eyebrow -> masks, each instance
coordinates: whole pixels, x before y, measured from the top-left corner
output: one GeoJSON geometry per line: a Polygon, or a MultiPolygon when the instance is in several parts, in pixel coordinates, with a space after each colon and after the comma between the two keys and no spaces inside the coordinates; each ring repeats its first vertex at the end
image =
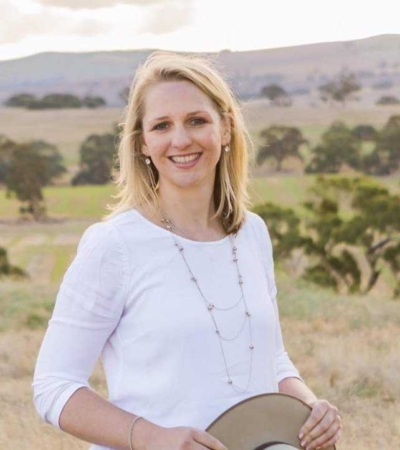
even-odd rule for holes
{"type": "MultiPolygon", "coordinates": [[[[202,113],[209,115],[210,114],[206,111],[201,110],[197,110],[197,111],[190,112],[186,114],[186,117],[188,117],[202,113]]],[[[152,119],[149,121],[150,123],[153,122],[167,119],[170,117],[168,116],[163,116],[156,118],[152,119]]]]}

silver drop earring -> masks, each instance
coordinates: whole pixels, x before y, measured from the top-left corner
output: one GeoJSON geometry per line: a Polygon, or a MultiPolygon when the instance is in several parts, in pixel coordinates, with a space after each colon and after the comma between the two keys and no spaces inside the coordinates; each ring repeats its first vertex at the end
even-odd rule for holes
{"type": "Polygon", "coordinates": [[[224,148],[225,153],[226,152],[229,152],[230,150],[229,144],[228,146],[227,144],[224,148]]]}
{"type": "Polygon", "coordinates": [[[151,160],[148,156],[145,160],[145,162],[148,166],[149,165],[151,164],[151,160]]]}

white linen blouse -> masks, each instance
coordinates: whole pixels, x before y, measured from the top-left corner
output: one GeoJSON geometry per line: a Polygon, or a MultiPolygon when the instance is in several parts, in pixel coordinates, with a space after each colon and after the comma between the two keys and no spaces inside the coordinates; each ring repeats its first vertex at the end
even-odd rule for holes
{"type": "MultiPolygon", "coordinates": [[[[243,278],[243,291],[251,317],[246,318],[243,302],[226,311],[214,310],[214,316],[223,337],[232,337],[244,326],[236,340],[222,342],[233,386],[229,384],[219,339],[207,306],[195,285],[169,231],[149,221],[134,208],[103,222],[97,222],[86,229],[80,241],[76,256],[66,272],[59,289],[54,309],[38,355],[32,386],[34,393],[34,404],[42,419],[58,427],[62,409],[75,391],[83,387],[91,388],[89,378],[99,357],[102,359],[108,390],[108,400],[118,407],[165,427],[188,426],[204,429],[225,410],[246,398],[263,393],[278,392],[278,382],[287,377],[301,377],[284,349],[277,307],[272,246],[266,225],[258,215],[247,210],[244,223],[236,237],[238,265],[243,278]],[[250,368],[250,352],[252,352],[251,377],[247,392],[240,392],[247,384],[250,368]],[[251,325],[254,349],[249,350],[251,325]]],[[[241,293],[229,237],[210,242],[193,241],[178,236],[189,265],[208,301],[225,309],[239,301],[241,293]]],[[[93,444],[92,450],[107,449],[93,444]]]]}

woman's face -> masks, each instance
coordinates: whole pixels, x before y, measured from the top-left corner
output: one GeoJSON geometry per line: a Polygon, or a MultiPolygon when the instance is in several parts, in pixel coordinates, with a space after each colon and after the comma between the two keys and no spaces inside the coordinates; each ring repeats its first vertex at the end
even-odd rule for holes
{"type": "Polygon", "coordinates": [[[142,122],[143,132],[143,143],[142,150],[145,155],[150,157],[159,174],[160,189],[177,188],[197,188],[208,183],[213,187],[215,178],[216,166],[221,155],[221,147],[228,144],[230,140],[230,130],[228,124],[222,120],[211,99],[192,83],[187,81],[162,82],[148,88],[145,94],[144,105],[144,114],[142,122]]]}

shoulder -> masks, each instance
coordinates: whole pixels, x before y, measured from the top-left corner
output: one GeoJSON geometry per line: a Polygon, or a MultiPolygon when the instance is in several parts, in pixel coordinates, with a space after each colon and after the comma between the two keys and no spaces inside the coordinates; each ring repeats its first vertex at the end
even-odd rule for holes
{"type": "Polygon", "coordinates": [[[249,210],[246,210],[245,217],[245,224],[253,229],[257,235],[258,239],[265,239],[270,240],[269,235],[267,224],[265,223],[264,219],[257,214],[249,210]]]}
{"type": "Polygon", "coordinates": [[[137,217],[130,210],[121,213],[107,220],[95,222],[85,229],[82,235],[79,245],[79,249],[86,246],[92,246],[111,247],[116,246],[122,249],[125,245],[122,230],[128,226],[132,229],[136,227],[132,227],[132,223],[136,221],[137,217]]]}

